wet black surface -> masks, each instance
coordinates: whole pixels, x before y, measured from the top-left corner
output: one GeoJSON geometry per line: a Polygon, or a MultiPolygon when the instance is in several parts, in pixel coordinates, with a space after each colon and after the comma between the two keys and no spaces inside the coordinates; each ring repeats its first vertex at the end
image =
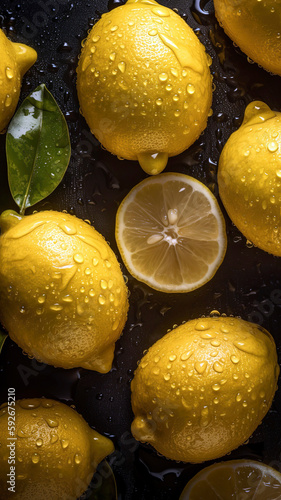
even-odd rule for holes
{"type": "MultiPolygon", "coordinates": [[[[117,343],[113,367],[110,373],[103,375],[85,370],[65,370],[43,365],[26,357],[12,341],[7,340],[0,359],[1,369],[0,402],[6,401],[7,385],[16,387],[16,398],[42,396],[54,398],[75,406],[88,422],[100,432],[112,437],[117,449],[111,461],[117,482],[119,498],[123,500],[176,500],[187,480],[205,465],[197,465],[177,463],[158,456],[152,448],[138,444],[129,433],[132,414],[130,403],[130,381],[142,353],[174,325],[186,320],[210,314],[214,310],[260,323],[274,336],[280,356],[281,279],[280,259],[269,255],[254,247],[248,248],[245,240],[223,211],[227,222],[228,246],[225,260],[213,279],[203,287],[191,293],[170,295],[157,292],[133,279],[123,267],[131,294],[129,317],[122,337],[117,343]]],[[[58,102],[68,122],[72,146],[72,155],[70,165],[63,181],[53,194],[26,213],[46,209],[64,210],[91,221],[110,243],[121,262],[114,236],[115,215],[119,204],[131,188],[146,176],[136,162],[121,161],[102,149],[90,133],[86,123],[80,114],[76,91],[76,68],[82,40],[87,36],[87,31],[104,12],[121,4],[120,0],[94,0],[90,2],[60,0],[32,2],[28,0],[0,0],[0,25],[12,40],[27,43],[38,51],[38,61],[25,77],[22,85],[21,102],[39,83],[45,83],[58,102]]],[[[228,137],[241,123],[245,106],[254,99],[263,100],[274,109],[281,110],[280,77],[271,75],[256,65],[248,63],[247,58],[225,35],[214,18],[212,1],[169,0],[160,2],[176,10],[194,29],[213,59],[211,70],[214,78],[213,113],[206,130],[189,150],[176,157],[170,158],[166,171],[186,173],[202,181],[217,195],[216,173],[219,154],[228,137]]],[[[247,443],[226,458],[259,458],[280,470],[281,434],[281,397],[278,391],[271,409],[261,425],[247,443]]],[[[16,208],[8,190],[5,156],[5,135],[0,137],[1,170],[0,175],[0,209],[16,208]]]]}

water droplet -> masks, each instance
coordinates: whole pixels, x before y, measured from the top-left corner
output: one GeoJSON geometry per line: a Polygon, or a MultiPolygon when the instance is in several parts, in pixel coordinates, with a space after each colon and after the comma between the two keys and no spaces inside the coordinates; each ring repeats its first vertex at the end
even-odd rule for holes
{"type": "Polygon", "coordinates": [[[36,453],[34,453],[31,458],[32,462],[35,464],[39,463],[40,459],[40,455],[36,453]]]}
{"type": "Polygon", "coordinates": [[[41,447],[43,444],[43,440],[40,438],[39,437],[36,441],[36,445],[37,447],[41,447]]]}
{"type": "Polygon", "coordinates": [[[239,363],[240,359],[236,356],[234,355],[233,354],[230,358],[232,362],[232,363],[236,364],[239,363]]]}
{"type": "Polygon", "coordinates": [[[93,289],[90,289],[89,291],[89,295],[92,297],[96,296],[95,295],[95,293],[93,289]]]}
{"type": "Polygon", "coordinates": [[[195,330],[200,331],[204,331],[209,329],[210,327],[209,323],[207,322],[209,321],[200,320],[195,326],[195,330]]]}
{"type": "Polygon", "coordinates": [[[50,418],[46,418],[48,419],[45,419],[49,427],[52,428],[58,427],[59,424],[58,421],[54,420],[50,418]]]}
{"type": "Polygon", "coordinates": [[[152,29],[147,33],[151,36],[156,36],[158,33],[159,32],[155,29],[152,29]]]}
{"type": "Polygon", "coordinates": [[[76,453],[74,457],[74,462],[78,465],[81,463],[82,459],[82,458],[81,454],[77,453],[76,453]]]}
{"type": "Polygon", "coordinates": [[[168,75],[165,73],[160,73],[159,75],[159,79],[161,82],[165,82],[168,78],[168,75]]]}
{"type": "Polygon", "coordinates": [[[221,363],[217,362],[216,361],[213,365],[213,369],[218,373],[222,373],[224,368],[223,367],[221,363]]]}
{"type": "Polygon", "coordinates": [[[84,258],[83,255],[79,254],[75,254],[73,257],[74,261],[79,264],[82,264],[84,262],[84,258]]]}
{"type": "Polygon", "coordinates": [[[106,299],[104,295],[101,294],[101,296],[100,294],[98,300],[101,305],[104,305],[106,303],[106,299]]]}
{"type": "Polygon", "coordinates": [[[240,402],[242,400],[242,396],[239,392],[236,396],[236,398],[235,398],[237,402],[240,402]]]}
{"type": "Polygon", "coordinates": [[[61,229],[68,235],[73,235],[77,233],[77,230],[74,224],[73,225],[70,223],[63,223],[59,225],[60,229],[61,229]]]}
{"type": "Polygon", "coordinates": [[[126,66],[125,62],[121,61],[123,62],[121,62],[118,64],[118,68],[122,74],[123,73],[124,73],[126,69],[126,66]]]}
{"type": "Polygon", "coordinates": [[[164,373],[164,380],[169,381],[171,377],[171,374],[170,373],[166,373],[165,375],[164,373]]]}
{"type": "Polygon", "coordinates": [[[106,280],[101,280],[100,283],[101,288],[104,290],[106,290],[108,288],[108,284],[106,280]]]}
{"type": "Polygon", "coordinates": [[[69,441],[65,439],[62,439],[61,441],[61,445],[63,449],[66,449],[69,445],[69,441]]]}
{"type": "Polygon", "coordinates": [[[9,107],[12,103],[12,98],[11,96],[7,94],[6,98],[5,99],[5,107],[9,107]]]}
{"type": "Polygon", "coordinates": [[[38,297],[38,302],[39,304],[43,304],[44,303],[46,299],[45,295],[41,295],[43,296],[38,297]]]}
{"type": "Polygon", "coordinates": [[[157,98],[155,102],[157,106],[161,106],[163,103],[163,99],[161,98],[157,98]]]}
{"type": "Polygon", "coordinates": [[[191,95],[195,93],[195,88],[192,84],[188,84],[186,88],[187,92],[187,93],[191,95]]]}
{"type": "Polygon", "coordinates": [[[116,53],[114,52],[110,54],[109,59],[113,62],[114,61],[116,57],[116,53]]]}
{"type": "Polygon", "coordinates": [[[50,443],[53,444],[57,442],[58,440],[58,436],[55,434],[51,434],[50,443]]]}
{"type": "Polygon", "coordinates": [[[186,361],[187,360],[193,355],[194,351],[190,351],[186,353],[185,353],[180,356],[180,358],[182,361],[186,361]]]}
{"type": "Polygon", "coordinates": [[[95,43],[96,43],[100,40],[100,36],[99,35],[95,35],[92,37],[92,41],[95,43]]]}
{"type": "Polygon", "coordinates": [[[114,331],[118,328],[119,324],[119,320],[117,320],[119,319],[115,320],[112,326],[112,330],[114,331]]]}
{"type": "Polygon", "coordinates": [[[50,310],[55,311],[57,312],[62,310],[63,308],[63,306],[59,305],[61,304],[56,303],[50,306],[50,310]]]}
{"type": "Polygon", "coordinates": [[[98,265],[99,261],[97,258],[93,258],[93,265],[96,267],[98,265]]]}
{"type": "Polygon", "coordinates": [[[8,79],[13,79],[14,75],[14,73],[12,69],[13,68],[11,68],[7,66],[6,69],[6,75],[8,79]]]}
{"type": "Polygon", "coordinates": [[[277,151],[278,147],[278,144],[275,142],[273,141],[269,143],[268,142],[267,147],[268,151],[273,152],[277,151]]]}
{"type": "Polygon", "coordinates": [[[169,359],[172,363],[175,359],[176,361],[177,356],[175,355],[170,355],[169,358],[169,359]]]}
{"type": "Polygon", "coordinates": [[[111,27],[110,31],[113,33],[118,30],[118,26],[117,25],[113,25],[115,26],[111,27]]]}
{"type": "Polygon", "coordinates": [[[163,8],[159,7],[155,7],[151,9],[151,12],[156,15],[162,17],[170,17],[170,13],[168,9],[163,8]]]}
{"type": "Polygon", "coordinates": [[[165,87],[168,92],[170,92],[172,89],[173,88],[171,84],[167,84],[166,87],[165,87]]]}
{"type": "Polygon", "coordinates": [[[207,363],[206,361],[200,362],[199,361],[194,364],[195,371],[196,370],[199,374],[203,374],[207,367],[207,363]]]}
{"type": "Polygon", "coordinates": [[[217,340],[213,340],[210,342],[213,347],[218,347],[222,344],[217,340]]]}
{"type": "Polygon", "coordinates": [[[212,388],[214,391],[219,391],[221,387],[220,384],[217,383],[213,385],[212,388]]]}

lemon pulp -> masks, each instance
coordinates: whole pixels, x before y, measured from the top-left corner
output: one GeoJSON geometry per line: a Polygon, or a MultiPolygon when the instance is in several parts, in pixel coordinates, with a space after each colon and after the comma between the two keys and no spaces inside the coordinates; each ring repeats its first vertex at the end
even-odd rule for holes
{"type": "Polygon", "coordinates": [[[256,500],[278,500],[281,496],[281,473],[269,466],[258,461],[242,460],[233,460],[214,464],[200,471],[186,486],[181,495],[179,500],[204,500],[208,498],[210,500],[216,500],[220,499],[227,500],[236,500],[239,498],[252,498],[256,500]]]}
{"type": "Polygon", "coordinates": [[[186,292],[197,288],[210,280],[223,260],[226,249],[226,237],[224,220],[217,202],[215,198],[207,187],[195,179],[183,174],[167,173],[146,179],[133,188],[121,204],[118,210],[116,218],[116,239],[121,255],[126,266],[132,275],[155,289],[166,292],[186,292]]]}

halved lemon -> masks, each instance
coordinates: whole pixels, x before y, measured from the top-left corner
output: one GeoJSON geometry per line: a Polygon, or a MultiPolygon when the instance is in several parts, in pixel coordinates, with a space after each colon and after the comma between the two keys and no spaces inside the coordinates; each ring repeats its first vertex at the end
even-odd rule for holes
{"type": "Polygon", "coordinates": [[[222,262],[226,251],[226,236],[224,219],[216,199],[209,189],[199,181],[187,175],[175,173],[166,173],[153,177],[147,178],[132,189],[122,202],[118,210],[116,218],[116,238],[118,247],[125,265],[130,273],[137,279],[157,290],[165,292],[188,292],[201,286],[211,279],[222,262]]]}
{"type": "Polygon", "coordinates": [[[280,500],[281,496],[281,474],[271,467],[260,462],[249,460],[233,460],[226,462],[216,463],[202,470],[191,479],[184,489],[179,500],[241,500],[245,499],[264,500],[280,500]]]}

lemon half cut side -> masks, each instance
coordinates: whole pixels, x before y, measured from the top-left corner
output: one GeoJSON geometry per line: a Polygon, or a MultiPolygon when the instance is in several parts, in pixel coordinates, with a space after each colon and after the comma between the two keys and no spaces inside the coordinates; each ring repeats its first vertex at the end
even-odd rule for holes
{"type": "Polygon", "coordinates": [[[216,199],[209,189],[203,184],[197,180],[184,174],[172,173],[166,173],[153,177],[147,178],[132,189],[122,202],[118,210],[116,220],[116,236],[117,244],[123,260],[130,273],[137,279],[149,285],[154,289],[166,292],[188,292],[201,286],[211,279],[222,262],[226,251],[226,236],[224,219],[216,199]]]}
{"type": "Polygon", "coordinates": [[[208,500],[219,500],[217,499],[230,500],[241,499],[245,498],[259,500],[277,500],[281,498],[281,473],[269,466],[257,461],[249,460],[232,460],[226,462],[216,463],[200,471],[185,487],[180,497],[180,500],[202,500],[208,498],[208,500]]]}

